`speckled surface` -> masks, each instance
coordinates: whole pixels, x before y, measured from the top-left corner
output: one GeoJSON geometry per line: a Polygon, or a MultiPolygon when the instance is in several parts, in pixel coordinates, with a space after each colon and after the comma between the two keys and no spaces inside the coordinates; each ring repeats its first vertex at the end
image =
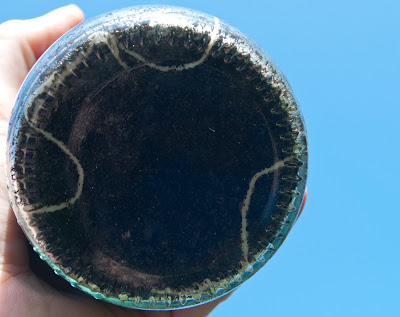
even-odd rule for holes
{"type": "Polygon", "coordinates": [[[44,258],[75,286],[117,304],[146,309],[178,308],[203,302],[224,294],[252,275],[267,259],[280,244],[292,225],[300,205],[304,189],[307,153],[303,122],[290,88],[278,70],[254,44],[237,31],[215,18],[195,12],[168,7],[142,7],[104,17],[76,29],[62,41],[74,40],[70,49],[58,44],[43,58],[53,59],[46,70],[30,76],[25,83],[27,95],[19,97],[9,130],[9,182],[12,203],[27,235],[44,258]]]}

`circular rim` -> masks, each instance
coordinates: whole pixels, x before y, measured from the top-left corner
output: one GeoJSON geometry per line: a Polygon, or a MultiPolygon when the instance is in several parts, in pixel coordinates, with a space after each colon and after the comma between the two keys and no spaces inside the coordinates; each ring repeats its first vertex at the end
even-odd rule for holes
{"type": "MultiPolygon", "coordinates": [[[[286,79],[268,56],[252,41],[243,34],[217,18],[195,11],[181,8],[165,6],[139,6],[111,12],[85,22],[73,29],[53,44],[32,69],[22,86],[13,111],[7,138],[7,179],[11,202],[19,223],[36,251],[53,269],[55,273],[63,277],[73,286],[97,298],[122,306],[133,308],[153,310],[176,309],[197,305],[217,298],[233,290],[257,272],[271,257],[284,241],[296,219],[304,196],[307,170],[307,144],[304,123],[298,104],[286,79]],[[221,52],[227,56],[226,64],[238,58],[248,57],[239,72],[250,68],[259,76],[256,90],[262,92],[273,89],[280,102],[279,107],[270,108],[271,116],[286,115],[286,122],[277,121],[275,125],[289,127],[288,132],[279,136],[283,140],[287,138],[294,142],[289,154],[282,148],[278,156],[282,158],[264,170],[264,174],[283,167],[298,171],[294,174],[282,175],[282,180],[293,185],[293,190],[280,193],[283,198],[276,203],[284,216],[277,220],[281,225],[273,240],[266,243],[265,249],[244,265],[241,271],[230,280],[218,281],[204,281],[197,286],[197,292],[193,290],[187,294],[173,294],[172,292],[156,293],[146,299],[131,297],[127,294],[122,294],[118,297],[107,297],[94,285],[80,277],[73,277],[60,267],[50,255],[45,252],[36,237],[38,233],[30,224],[26,213],[21,206],[18,195],[19,186],[13,169],[19,129],[23,121],[43,131],[34,121],[31,106],[36,96],[43,92],[49,93],[51,87],[58,89],[54,69],[68,68],[68,59],[71,53],[81,55],[80,64],[85,56],[79,46],[89,38],[93,44],[106,43],[117,61],[123,67],[129,67],[121,57],[121,47],[109,36],[118,25],[127,28],[136,28],[149,19],[151,27],[175,25],[192,27],[195,20],[200,33],[206,34],[208,43],[197,60],[177,65],[164,65],[155,63],[132,51],[125,51],[139,62],[161,71],[183,71],[197,66],[221,52]]],[[[262,173],[252,178],[253,186],[262,173]]],[[[269,93],[264,95],[266,104],[270,97],[269,93]]]]}

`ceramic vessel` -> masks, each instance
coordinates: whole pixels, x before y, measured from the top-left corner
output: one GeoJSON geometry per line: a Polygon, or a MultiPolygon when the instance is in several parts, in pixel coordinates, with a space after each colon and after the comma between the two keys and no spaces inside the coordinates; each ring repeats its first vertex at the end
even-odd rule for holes
{"type": "Polygon", "coordinates": [[[24,82],[14,108],[8,132],[7,171],[10,200],[19,223],[39,256],[73,286],[105,301],[132,308],[159,310],[184,308],[213,300],[233,290],[260,269],[280,247],[296,219],[304,196],[307,167],[307,142],[303,119],[297,102],[287,81],[265,52],[242,33],[215,17],[187,9],[164,6],[138,6],[108,13],[83,23],[64,35],[41,57],[24,82]]]}

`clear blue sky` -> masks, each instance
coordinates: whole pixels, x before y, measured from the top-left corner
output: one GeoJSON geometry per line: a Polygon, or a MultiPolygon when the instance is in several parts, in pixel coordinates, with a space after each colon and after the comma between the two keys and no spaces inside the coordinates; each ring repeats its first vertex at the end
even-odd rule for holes
{"type": "MultiPolygon", "coordinates": [[[[265,267],[235,292],[230,299],[218,307],[210,316],[319,316],[400,316],[400,236],[399,232],[400,132],[400,0],[363,1],[359,0],[313,1],[302,0],[232,1],[205,0],[199,1],[129,1],[115,0],[81,1],[76,2],[89,18],[113,9],[140,4],[170,4],[189,7],[215,15],[240,29],[254,39],[270,54],[287,76],[302,107],[309,135],[310,150],[309,179],[309,199],[302,216],[279,251],[265,267]]],[[[0,21],[15,18],[31,18],[68,3],[68,1],[30,0],[3,1],[0,5],[0,21]]]]}

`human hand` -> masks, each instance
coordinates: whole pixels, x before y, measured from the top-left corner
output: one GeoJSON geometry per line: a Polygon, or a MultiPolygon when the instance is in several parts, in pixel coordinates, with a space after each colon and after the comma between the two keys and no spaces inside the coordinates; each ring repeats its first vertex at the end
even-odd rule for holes
{"type": "MultiPolygon", "coordinates": [[[[141,311],[124,308],[93,299],[71,291],[63,291],[55,289],[38,275],[36,269],[32,271],[32,263],[29,258],[29,247],[26,239],[18,225],[9,203],[4,172],[0,174],[0,317],[23,316],[55,316],[59,317],[68,316],[126,316],[161,317],[173,316],[198,317],[207,315],[223,298],[197,307],[171,312],[141,311]]],[[[10,115],[18,90],[29,70],[40,56],[58,37],[83,20],[83,12],[77,7],[73,5],[55,10],[41,17],[29,20],[8,21],[0,25],[0,154],[0,170],[5,171],[5,158],[6,136],[10,115]]]]}

